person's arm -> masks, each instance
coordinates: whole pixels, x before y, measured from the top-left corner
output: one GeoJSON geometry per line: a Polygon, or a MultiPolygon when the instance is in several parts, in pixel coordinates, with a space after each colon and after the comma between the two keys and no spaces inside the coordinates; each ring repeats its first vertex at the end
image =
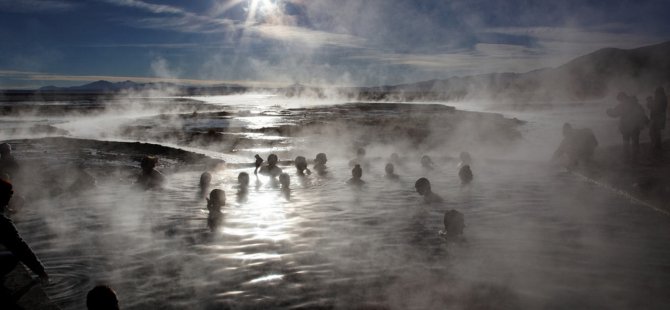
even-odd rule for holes
{"type": "Polygon", "coordinates": [[[44,281],[48,281],[48,276],[45,271],[44,267],[32,250],[21,237],[13,223],[10,219],[4,216],[0,216],[0,232],[3,245],[10,251],[19,258],[20,261],[24,263],[27,267],[40,277],[44,281]]]}

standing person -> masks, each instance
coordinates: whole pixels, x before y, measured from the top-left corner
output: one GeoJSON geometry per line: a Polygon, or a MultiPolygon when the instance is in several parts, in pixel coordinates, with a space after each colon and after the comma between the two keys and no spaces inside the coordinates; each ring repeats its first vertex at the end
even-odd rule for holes
{"type": "Polygon", "coordinates": [[[607,113],[610,117],[619,118],[619,129],[623,139],[624,147],[624,156],[632,162],[636,162],[639,150],[639,136],[640,132],[648,122],[648,118],[646,116],[642,107],[635,96],[629,96],[623,92],[620,92],[617,96],[619,104],[613,108],[608,109],[607,113]]]}
{"type": "Polygon", "coordinates": [[[653,152],[660,153],[662,146],[662,131],[665,127],[666,118],[667,98],[663,88],[662,87],[658,87],[655,92],[654,97],[649,96],[647,99],[647,107],[650,113],[650,124],[649,133],[653,152]]]}
{"type": "Polygon", "coordinates": [[[0,176],[5,175],[9,176],[11,178],[15,178],[17,173],[19,169],[19,164],[11,153],[12,149],[11,145],[7,143],[2,143],[0,146],[0,176]]]}
{"type": "Polygon", "coordinates": [[[254,174],[257,175],[258,170],[261,166],[263,162],[263,160],[257,153],[255,156],[255,167],[254,174]]]}
{"type": "MultiPolygon", "coordinates": [[[[18,232],[12,221],[3,214],[0,214],[0,242],[8,251],[0,251],[0,276],[4,276],[12,270],[19,261],[23,262],[29,269],[39,276],[43,283],[49,283],[49,278],[44,267],[32,250],[21,237],[18,232]]],[[[13,185],[7,181],[0,180],[0,208],[5,209],[13,194],[13,185]]]]}

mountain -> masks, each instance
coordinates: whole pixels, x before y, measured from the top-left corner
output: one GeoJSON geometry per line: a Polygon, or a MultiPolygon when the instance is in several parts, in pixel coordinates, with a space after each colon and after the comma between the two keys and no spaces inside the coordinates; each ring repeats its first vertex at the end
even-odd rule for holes
{"type": "Polygon", "coordinates": [[[542,69],[524,73],[496,73],[426,81],[415,83],[381,87],[377,90],[413,97],[430,98],[445,100],[473,98],[503,99],[529,101],[540,100],[582,100],[599,99],[620,91],[638,94],[650,93],[656,86],[670,86],[670,41],[664,43],[632,49],[605,48],[574,59],[558,67],[542,69]]]}

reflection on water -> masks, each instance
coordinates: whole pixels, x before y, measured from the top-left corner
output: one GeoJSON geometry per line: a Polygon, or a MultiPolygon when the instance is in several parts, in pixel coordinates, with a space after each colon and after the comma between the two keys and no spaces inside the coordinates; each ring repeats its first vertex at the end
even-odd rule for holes
{"type": "Polygon", "coordinates": [[[290,201],[263,176],[256,187],[253,175],[246,202],[236,200],[238,169],[214,171],[211,188],[223,188],[228,195],[222,226],[212,234],[207,227],[206,201],[194,198],[201,171],[182,172],[171,175],[169,184],[163,192],[138,192],[123,184],[103,183],[97,189],[77,197],[66,196],[40,201],[18,216],[19,228],[52,273],[54,284],[47,288],[49,295],[65,309],[81,309],[86,291],[98,282],[108,283],[117,291],[124,308],[241,308],[382,307],[398,309],[415,308],[559,308],[663,308],[670,300],[667,292],[670,285],[670,260],[668,220],[568,174],[535,164],[479,161],[475,168],[478,177],[471,186],[461,187],[455,166],[442,166],[446,170],[427,172],[435,192],[445,198],[446,204],[423,205],[412,184],[425,173],[417,166],[398,169],[399,181],[385,180],[381,163],[362,176],[366,183],[359,191],[345,185],[350,173],[345,160],[329,159],[329,177],[309,176],[301,181],[288,166],[294,180],[290,201]],[[448,245],[439,235],[444,211],[454,208],[464,213],[466,221],[465,243],[448,245]]]}

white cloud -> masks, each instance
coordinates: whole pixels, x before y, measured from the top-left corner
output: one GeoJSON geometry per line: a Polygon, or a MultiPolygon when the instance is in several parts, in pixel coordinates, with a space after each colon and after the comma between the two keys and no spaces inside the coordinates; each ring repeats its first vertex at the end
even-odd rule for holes
{"type": "Polygon", "coordinates": [[[4,11],[24,13],[37,12],[52,12],[67,11],[75,8],[77,6],[75,4],[69,1],[59,0],[0,0],[0,11],[4,11]]]}
{"type": "Polygon", "coordinates": [[[251,27],[249,30],[263,37],[283,41],[287,41],[301,43],[311,47],[317,47],[325,45],[329,45],[347,47],[363,47],[365,41],[361,38],[345,34],[340,34],[322,31],[318,31],[300,27],[292,26],[263,24],[251,27]]]}

